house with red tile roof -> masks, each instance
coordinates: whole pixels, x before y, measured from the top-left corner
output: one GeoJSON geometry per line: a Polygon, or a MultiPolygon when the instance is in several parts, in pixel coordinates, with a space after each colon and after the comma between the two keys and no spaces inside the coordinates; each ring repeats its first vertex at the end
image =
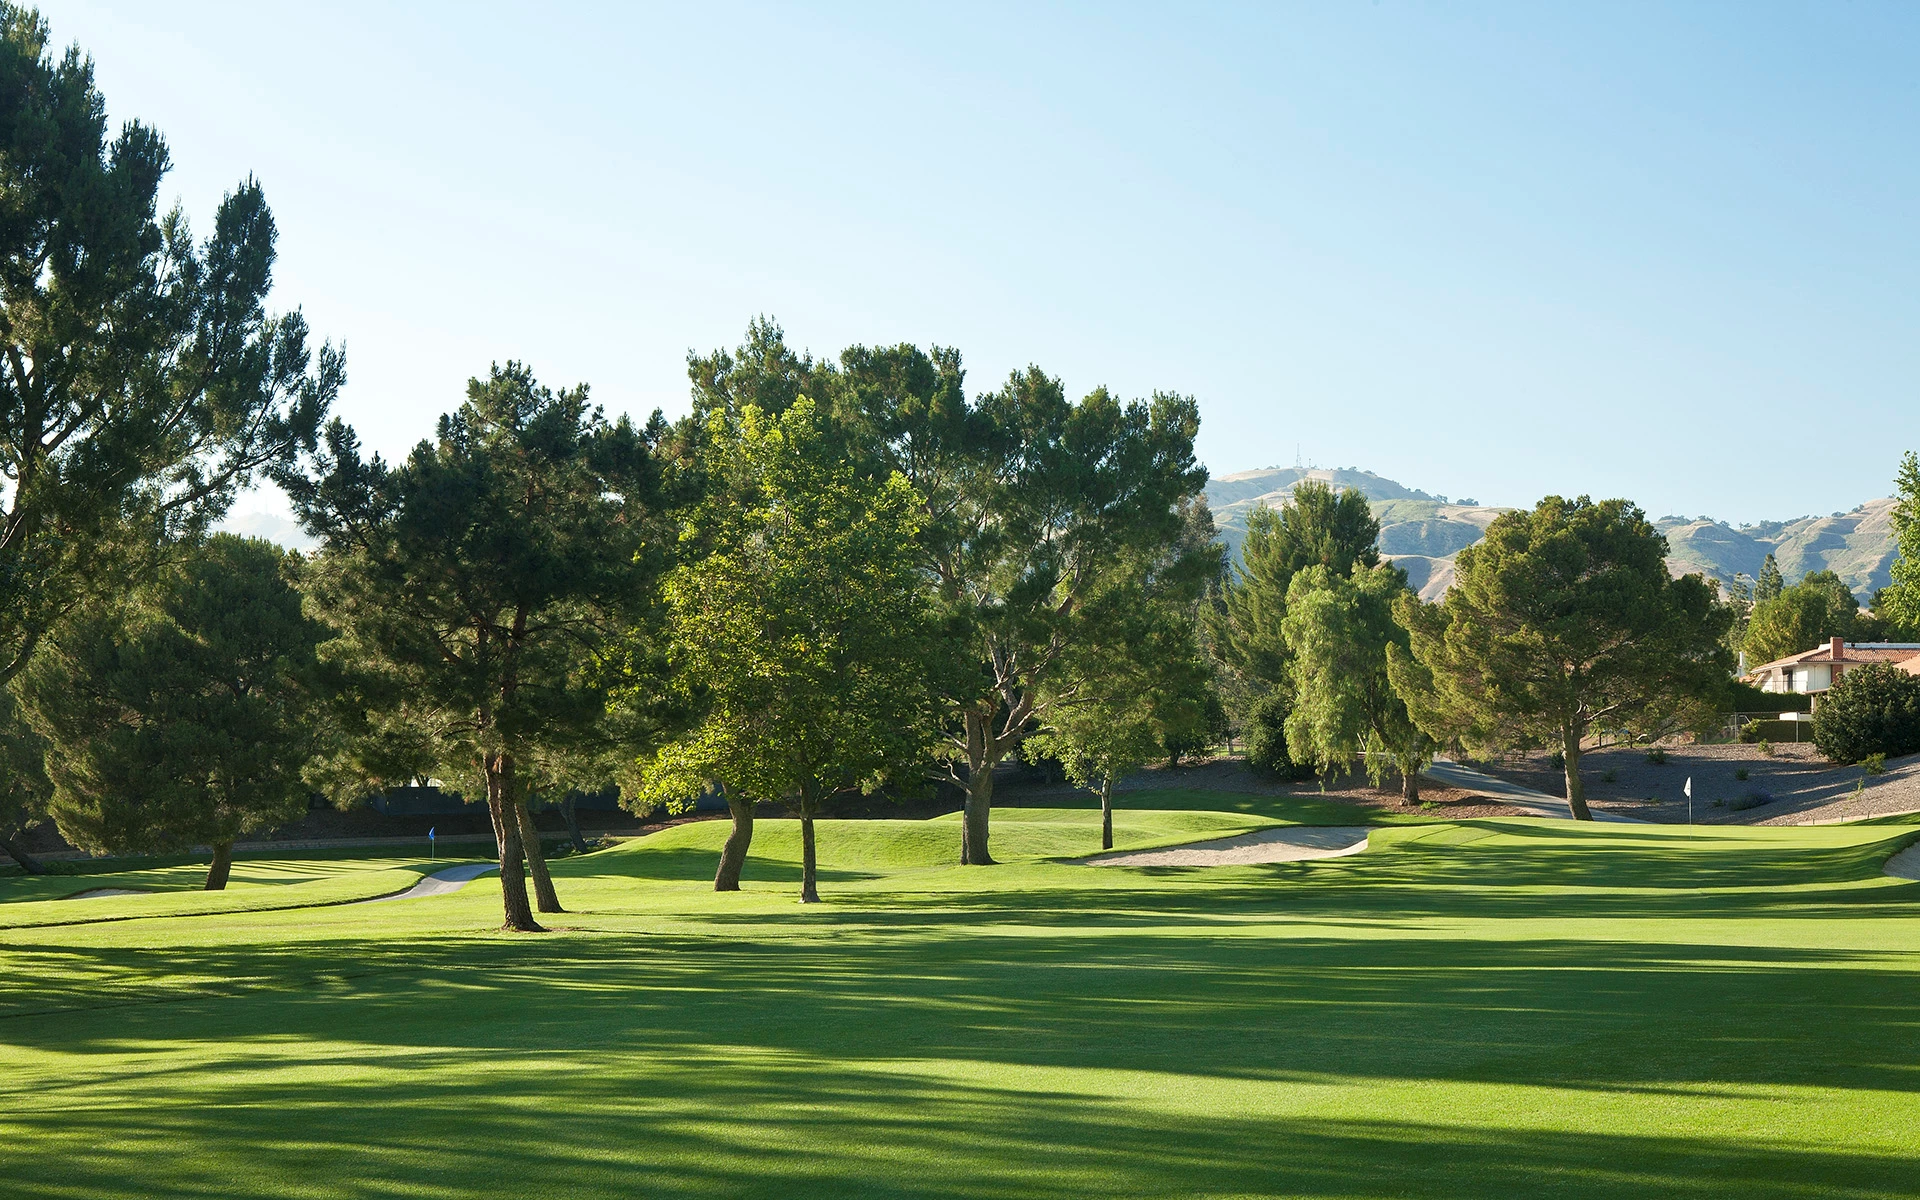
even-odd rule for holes
{"type": "Polygon", "coordinates": [[[1892,643],[1884,642],[1850,643],[1836,636],[1821,646],[1750,669],[1743,678],[1767,692],[1817,695],[1826,691],[1848,670],[1872,663],[1885,663],[1914,674],[1920,674],[1920,643],[1892,643]]]}

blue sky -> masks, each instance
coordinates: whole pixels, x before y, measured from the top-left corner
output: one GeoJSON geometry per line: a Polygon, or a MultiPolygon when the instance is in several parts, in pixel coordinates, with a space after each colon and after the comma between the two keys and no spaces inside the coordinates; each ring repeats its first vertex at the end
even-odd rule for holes
{"type": "Polygon", "coordinates": [[[1203,408],[1202,456],[1216,474],[1295,461],[1370,469],[1433,492],[1524,505],[1549,492],[1628,495],[1650,510],[1748,521],[1838,510],[1886,493],[1900,450],[1920,444],[1920,7],[1876,4],[1443,5],[1382,2],[1236,6],[576,6],[50,3],[54,37],[92,52],[113,118],[141,117],[165,133],[177,164],[165,187],[205,227],[221,193],[249,171],[262,178],[282,232],[277,298],[348,347],[350,382],[340,410],[375,448],[402,454],[492,361],[518,357],[554,385],[586,380],[609,410],[684,412],[686,350],[734,344],[751,316],[766,312],[815,352],[898,340],[959,346],[978,389],[1033,361],[1073,389],[1192,392],[1203,408]]]}

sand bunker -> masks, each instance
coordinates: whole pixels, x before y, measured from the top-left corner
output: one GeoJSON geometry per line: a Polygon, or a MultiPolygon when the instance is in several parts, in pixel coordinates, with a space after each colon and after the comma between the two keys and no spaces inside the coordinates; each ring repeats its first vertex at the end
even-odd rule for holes
{"type": "Polygon", "coordinates": [[[435,871],[407,890],[387,896],[377,897],[362,903],[419,898],[444,894],[457,890],[478,876],[498,869],[497,864],[487,863],[459,865],[435,871]]]}
{"type": "Polygon", "coordinates": [[[1084,860],[1091,865],[1118,866],[1220,866],[1260,864],[1337,857],[1357,853],[1367,848],[1367,827],[1317,827],[1295,826],[1260,830],[1245,834],[1152,851],[1105,853],[1084,860]]]}
{"type": "Polygon", "coordinates": [[[1883,870],[1888,875],[1911,880],[1920,880],[1920,844],[1916,844],[1892,856],[1885,864],[1883,870]]]}

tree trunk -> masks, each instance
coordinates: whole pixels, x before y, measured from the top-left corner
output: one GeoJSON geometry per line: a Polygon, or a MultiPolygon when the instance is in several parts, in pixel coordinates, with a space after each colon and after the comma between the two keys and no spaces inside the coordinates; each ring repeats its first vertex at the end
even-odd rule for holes
{"type": "Polygon", "coordinates": [[[1111,775],[1103,776],[1101,792],[1102,818],[1102,850],[1109,850],[1113,848],[1112,804],[1113,779],[1111,775]]]}
{"type": "Polygon", "coordinates": [[[817,891],[816,874],[816,850],[814,820],[811,815],[802,815],[801,820],[803,860],[803,870],[801,903],[819,903],[820,899],[817,891]]]}
{"type": "Polygon", "coordinates": [[[0,836],[0,848],[17,863],[27,875],[41,875],[45,873],[45,868],[39,861],[20,846],[18,834],[0,836]]]}
{"type": "Polygon", "coordinates": [[[212,859],[209,866],[204,886],[205,891],[223,891],[228,883],[231,865],[233,841],[229,839],[212,843],[212,859]]]}
{"type": "Polygon", "coordinates": [[[992,865],[996,862],[989,853],[989,820],[993,789],[992,764],[987,764],[970,773],[963,820],[962,864],[992,865]]]}
{"type": "Polygon", "coordinates": [[[1566,794],[1573,820],[1589,821],[1593,819],[1584,798],[1584,790],[1579,771],[1581,749],[1579,732],[1570,729],[1563,732],[1563,751],[1566,794]]]}
{"type": "Polygon", "coordinates": [[[1410,807],[1420,803],[1418,776],[1419,769],[1416,764],[1410,768],[1408,763],[1401,763],[1402,777],[1401,802],[1403,806],[1410,807]]]}
{"type": "Polygon", "coordinates": [[[498,845],[505,928],[525,932],[541,932],[545,930],[534,919],[526,892],[522,845],[519,824],[509,808],[517,805],[510,788],[511,759],[501,755],[488,755],[484,764],[488,805],[498,845]]]}
{"type": "Polygon", "coordinates": [[[581,854],[587,853],[589,848],[583,836],[577,819],[576,808],[576,795],[570,790],[561,804],[561,809],[574,851],[581,854]]]}
{"type": "Polygon", "coordinates": [[[529,810],[525,804],[516,800],[511,803],[511,809],[519,827],[523,849],[534,883],[537,910],[542,913],[559,913],[565,911],[558,900],[542,849],[539,833],[529,810]]]}
{"type": "Polygon", "coordinates": [[[731,830],[722,847],[720,860],[714,883],[714,891],[739,891],[741,875],[753,834],[754,806],[752,801],[727,795],[726,799],[732,819],[731,830]]]}

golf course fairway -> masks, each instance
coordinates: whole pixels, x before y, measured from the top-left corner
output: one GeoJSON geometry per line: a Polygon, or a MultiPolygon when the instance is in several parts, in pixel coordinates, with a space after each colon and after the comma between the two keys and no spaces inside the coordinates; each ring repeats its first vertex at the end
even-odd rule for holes
{"type": "MultiPolygon", "coordinates": [[[[406,887],[428,864],[372,862],[378,882],[331,874],[270,889],[282,904],[311,887],[320,906],[142,916],[138,906],[171,896],[47,902],[34,880],[0,878],[0,899],[83,923],[0,922],[0,1118],[8,1148],[0,1194],[49,1197],[1064,1197],[1888,1197],[1920,1195],[1920,885],[1883,876],[1881,866],[1920,825],[1692,829],[1515,819],[1383,826],[1354,857],[1242,868],[1093,868],[1061,857],[1098,849],[1097,812],[1022,808],[995,814],[993,868],[955,866],[956,821],[821,821],[821,905],[798,906],[798,823],[761,820],[740,894],[710,890],[723,822],[694,822],[553,866],[565,912],[545,935],[504,935],[491,876],[444,897],[376,904],[338,902],[406,887]]],[[[1231,836],[1286,814],[1183,808],[1116,813],[1120,850],[1231,836]]]]}

